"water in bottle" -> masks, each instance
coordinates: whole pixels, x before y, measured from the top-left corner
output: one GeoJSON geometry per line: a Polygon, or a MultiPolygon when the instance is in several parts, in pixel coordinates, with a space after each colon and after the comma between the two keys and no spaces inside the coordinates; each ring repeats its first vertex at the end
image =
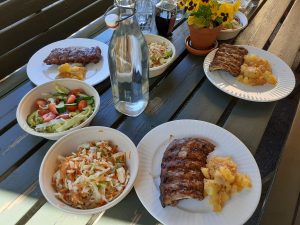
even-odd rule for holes
{"type": "Polygon", "coordinates": [[[137,116],[144,111],[147,105],[149,96],[149,87],[148,78],[149,74],[148,57],[148,49],[147,44],[135,18],[134,13],[134,0],[122,0],[118,1],[116,0],[115,3],[119,10],[119,18],[118,25],[113,33],[111,41],[109,45],[109,65],[112,90],[115,107],[118,111],[129,116],[137,116]]]}

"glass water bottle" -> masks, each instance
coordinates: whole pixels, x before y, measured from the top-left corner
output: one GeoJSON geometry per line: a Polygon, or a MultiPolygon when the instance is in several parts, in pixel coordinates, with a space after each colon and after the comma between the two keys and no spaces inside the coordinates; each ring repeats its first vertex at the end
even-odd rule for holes
{"type": "Polygon", "coordinates": [[[129,116],[137,116],[144,111],[147,105],[149,96],[149,87],[148,78],[149,74],[148,57],[148,47],[143,35],[139,28],[137,21],[134,14],[135,12],[135,1],[131,0],[115,0],[115,4],[118,8],[119,17],[117,22],[117,26],[112,36],[109,46],[108,59],[109,63],[110,75],[113,97],[115,108],[120,112],[129,116]]]}

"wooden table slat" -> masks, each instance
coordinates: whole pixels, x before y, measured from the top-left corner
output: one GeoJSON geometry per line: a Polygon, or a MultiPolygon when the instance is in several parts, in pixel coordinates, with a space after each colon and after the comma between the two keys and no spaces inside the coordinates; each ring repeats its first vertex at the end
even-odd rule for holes
{"type": "Polygon", "coordinates": [[[229,95],[224,95],[222,91],[213,86],[208,80],[205,80],[201,87],[195,92],[194,96],[191,97],[184,107],[174,119],[192,119],[201,120],[212,123],[217,123],[226,108],[230,102],[234,98],[229,95]]]}
{"type": "Polygon", "coordinates": [[[59,225],[64,225],[68,224],[73,225],[85,225],[89,220],[91,216],[92,215],[76,215],[68,213],[63,212],[63,211],[56,208],[50,204],[46,203],[36,212],[30,219],[26,224],[29,225],[42,225],[40,224],[47,225],[54,225],[52,224],[59,225]]]}
{"type": "Polygon", "coordinates": [[[49,142],[42,147],[42,148],[26,161],[16,170],[8,177],[0,183],[0,205],[1,221],[6,221],[5,225],[14,224],[25,215],[28,211],[38,200],[42,195],[38,183],[38,178],[39,168],[43,158],[49,148],[54,142],[49,142]]]}
{"type": "Polygon", "coordinates": [[[236,135],[249,149],[254,155],[260,142],[261,138],[264,133],[266,127],[274,109],[275,105],[274,103],[257,103],[240,100],[237,104],[232,111],[224,125],[224,128],[236,135]]]}
{"type": "Polygon", "coordinates": [[[263,48],[277,24],[281,18],[283,14],[292,0],[268,0],[262,7],[252,21],[249,23],[247,28],[239,35],[235,43],[236,44],[251,45],[259,48],[263,48]]]}
{"type": "Polygon", "coordinates": [[[2,180],[1,178],[2,174],[14,165],[23,157],[35,148],[40,147],[40,144],[45,143],[45,141],[43,138],[30,135],[21,129],[18,124],[16,124],[6,132],[2,135],[0,137],[0,180],[2,180]]]}
{"type": "Polygon", "coordinates": [[[271,191],[270,195],[266,204],[265,211],[261,223],[263,225],[267,225],[271,224],[273,225],[292,224],[293,216],[294,218],[295,209],[297,205],[300,191],[300,178],[299,174],[300,156],[299,148],[300,144],[299,136],[300,120],[300,105],[298,105],[298,109],[286,144],[283,150],[283,153],[278,166],[277,171],[271,191]]]}
{"type": "Polygon", "coordinates": [[[299,50],[300,44],[300,25],[299,21],[300,5],[300,0],[296,0],[284,21],[280,28],[280,29],[271,44],[268,50],[269,51],[283,59],[289,66],[292,66],[295,59],[299,50]]]}
{"type": "Polygon", "coordinates": [[[194,88],[196,88],[199,83],[204,77],[202,67],[199,63],[199,58],[189,55],[184,58],[182,62],[151,92],[148,105],[144,112],[137,118],[127,117],[118,129],[128,135],[136,145],[144,135],[154,127],[168,121],[189,95],[194,88]],[[135,130],[131,128],[135,126],[135,130]],[[189,70],[189,73],[185,72],[189,70]]]}

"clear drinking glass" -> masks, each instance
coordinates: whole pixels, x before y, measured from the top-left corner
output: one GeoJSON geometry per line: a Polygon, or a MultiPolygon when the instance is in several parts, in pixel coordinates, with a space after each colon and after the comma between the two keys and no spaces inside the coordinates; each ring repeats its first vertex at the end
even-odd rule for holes
{"type": "Polygon", "coordinates": [[[136,3],[136,15],[138,23],[140,28],[143,33],[151,33],[152,29],[153,11],[154,7],[151,1],[149,0],[137,0],[136,3]]]}
{"type": "Polygon", "coordinates": [[[117,5],[119,9],[119,20],[118,25],[113,34],[109,46],[108,60],[109,62],[110,74],[113,97],[115,108],[122,113],[129,116],[137,116],[144,111],[147,105],[149,96],[149,86],[148,79],[149,75],[148,56],[148,47],[143,35],[139,27],[134,14],[134,0],[122,0],[117,5]]]}

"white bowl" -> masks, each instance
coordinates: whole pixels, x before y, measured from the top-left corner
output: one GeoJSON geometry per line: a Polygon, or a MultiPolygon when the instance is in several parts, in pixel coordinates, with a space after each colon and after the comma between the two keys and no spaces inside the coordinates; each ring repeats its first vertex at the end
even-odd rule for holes
{"type": "Polygon", "coordinates": [[[91,121],[99,110],[100,104],[100,98],[98,93],[96,89],[90,85],[82,81],[73,79],[59,79],[41,85],[36,87],[29,92],[23,97],[18,106],[16,113],[16,117],[19,124],[22,129],[28,133],[35,136],[39,136],[48,139],[52,140],[56,140],[65,135],[75,130],[83,127],[89,125],[91,121]],[[66,131],[54,133],[48,133],[38,132],[31,128],[27,123],[27,118],[34,110],[34,103],[36,99],[41,98],[41,93],[50,93],[55,91],[55,84],[59,84],[59,85],[67,87],[69,89],[82,88],[89,96],[94,96],[95,106],[94,111],[89,118],[79,125],[66,131]]]}
{"type": "Polygon", "coordinates": [[[171,58],[170,58],[168,62],[160,66],[156,67],[149,68],[150,73],[149,76],[151,78],[159,75],[163,73],[171,63],[175,60],[176,52],[175,46],[167,39],[161,36],[157,35],[149,34],[145,34],[144,36],[147,43],[154,42],[162,43],[163,42],[167,43],[171,48],[173,53],[171,58]]]}
{"type": "Polygon", "coordinates": [[[89,127],[74,131],[60,139],[49,149],[42,162],[39,173],[39,182],[41,190],[46,199],[54,206],[66,212],[77,214],[94,214],[108,209],[112,207],[122,200],[130,191],[132,188],[137,175],[139,163],[137,148],[131,140],[124,134],[117,130],[111,128],[98,126],[89,127]],[[100,140],[110,140],[113,144],[118,146],[119,151],[126,152],[126,162],[130,173],[130,177],[127,185],[121,194],[117,198],[103,206],[92,209],[77,209],[70,206],[55,197],[55,191],[51,183],[52,177],[56,170],[58,165],[58,155],[66,156],[76,151],[79,145],[91,141],[97,141],[100,140]]]}
{"type": "Polygon", "coordinates": [[[243,30],[248,24],[248,20],[246,16],[241,12],[239,11],[235,13],[234,16],[235,17],[239,18],[240,22],[242,26],[243,27],[241,27],[237,29],[227,29],[221,30],[221,31],[217,38],[219,40],[228,40],[233,38],[237,36],[241,30],[243,30]]]}

